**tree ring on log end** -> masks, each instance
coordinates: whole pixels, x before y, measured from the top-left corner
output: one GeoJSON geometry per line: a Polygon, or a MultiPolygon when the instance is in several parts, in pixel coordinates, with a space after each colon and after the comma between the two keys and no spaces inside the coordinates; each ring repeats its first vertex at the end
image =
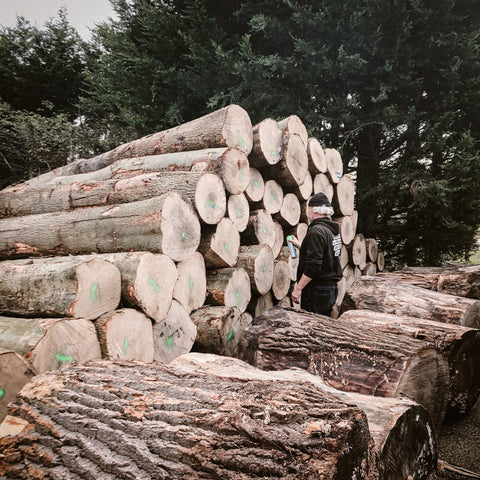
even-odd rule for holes
{"type": "Polygon", "coordinates": [[[228,107],[228,108],[222,132],[223,136],[226,141],[226,145],[234,147],[238,149],[247,155],[251,152],[253,145],[253,127],[248,113],[240,106],[233,104],[228,107]]]}
{"type": "Polygon", "coordinates": [[[217,175],[210,173],[206,173],[199,178],[195,193],[195,205],[200,217],[206,224],[213,225],[217,224],[225,215],[226,211],[226,196],[224,186],[222,180],[217,175]]]}
{"type": "Polygon", "coordinates": [[[239,194],[245,191],[249,184],[250,178],[249,163],[247,155],[241,151],[233,148],[228,148],[222,156],[221,171],[221,176],[226,190],[231,194],[239,194]]]}

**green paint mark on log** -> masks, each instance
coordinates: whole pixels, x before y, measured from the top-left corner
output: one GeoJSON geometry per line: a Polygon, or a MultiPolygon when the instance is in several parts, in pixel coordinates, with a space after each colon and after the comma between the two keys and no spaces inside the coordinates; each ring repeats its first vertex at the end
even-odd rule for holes
{"type": "Polygon", "coordinates": [[[192,293],[194,288],[194,283],[191,278],[190,276],[188,282],[189,284],[189,288],[192,293]]]}
{"type": "Polygon", "coordinates": [[[153,287],[157,293],[159,292],[159,288],[156,283],[154,279],[153,278],[149,278],[149,282],[153,287]]]}
{"type": "Polygon", "coordinates": [[[228,244],[225,243],[224,246],[225,251],[228,252],[229,251],[229,247],[228,244]]]}
{"type": "Polygon", "coordinates": [[[271,192],[270,203],[271,203],[275,201],[275,195],[272,193],[271,192]]]}
{"type": "Polygon", "coordinates": [[[231,341],[234,336],[233,326],[232,328],[231,326],[229,333],[227,337],[227,341],[231,341]]]}
{"type": "Polygon", "coordinates": [[[240,146],[244,146],[245,144],[244,140],[242,139],[244,138],[240,138],[239,137],[238,142],[240,146]]]}
{"type": "Polygon", "coordinates": [[[242,218],[243,216],[243,214],[241,210],[239,209],[236,210],[237,218],[242,218]]]}
{"type": "Polygon", "coordinates": [[[237,305],[240,305],[240,301],[241,297],[239,292],[236,292],[235,296],[236,294],[237,305]]]}
{"type": "Polygon", "coordinates": [[[265,227],[262,227],[263,231],[264,234],[267,235],[268,231],[265,227]]]}
{"type": "Polygon", "coordinates": [[[122,354],[125,355],[126,353],[126,352],[128,345],[128,338],[126,337],[125,336],[124,343],[122,351],[122,354]]]}
{"type": "Polygon", "coordinates": [[[186,236],[185,232],[182,232],[181,234],[183,240],[184,238],[185,240],[186,236]]]}
{"type": "Polygon", "coordinates": [[[272,149],[270,153],[272,153],[270,154],[274,156],[277,155],[277,152],[273,150],[272,149]]]}
{"type": "Polygon", "coordinates": [[[69,355],[56,354],[55,358],[60,362],[63,363],[71,362],[73,361],[73,357],[69,355]]]}
{"type": "Polygon", "coordinates": [[[243,169],[240,169],[239,173],[240,181],[243,181],[243,169]]]}
{"type": "Polygon", "coordinates": [[[98,300],[98,296],[97,295],[99,286],[98,283],[96,283],[92,285],[90,291],[90,297],[92,302],[96,302],[98,300]]]}
{"type": "Polygon", "coordinates": [[[0,388],[0,398],[4,396],[5,394],[5,390],[2,388],[0,388]]]}
{"type": "Polygon", "coordinates": [[[215,208],[215,205],[213,201],[212,200],[208,200],[206,203],[206,206],[209,207],[215,208]]]}
{"type": "Polygon", "coordinates": [[[174,342],[173,336],[170,336],[166,338],[166,342],[167,346],[172,347],[174,342]]]}
{"type": "Polygon", "coordinates": [[[258,181],[254,181],[254,186],[259,187],[260,185],[258,181]]]}

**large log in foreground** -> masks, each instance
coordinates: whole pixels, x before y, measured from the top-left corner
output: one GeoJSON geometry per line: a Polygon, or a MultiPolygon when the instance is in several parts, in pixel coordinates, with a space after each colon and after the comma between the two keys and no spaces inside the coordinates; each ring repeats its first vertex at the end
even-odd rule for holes
{"type": "Polygon", "coordinates": [[[437,458],[437,451],[433,425],[427,411],[419,405],[402,399],[381,398],[333,389],[320,378],[305,371],[297,369],[265,372],[237,359],[196,353],[192,353],[176,358],[174,364],[195,373],[201,372],[223,378],[232,378],[246,380],[274,380],[278,382],[298,382],[299,386],[307,382],[351,405],[356,405],[367,414],[370,432],[374,440],[379,480],[404,480],[412,477],[418,480],[427,480],[435,469],[437,458]]]}
{"type": "Polygon", "coordinates": [[[342,312],[352,309],[365,309],[392,314],[417,317],[440,322],[449,323],[475,328],[480,328],[480,301],[431,291],[410,284],[383,278],[379,276],[372,277],[364,276],[353,283],[347,290],[342,306],[342,312]]]}
{"type": "Polygon", "coordinates": [[[279,370],[294,367],[307,370],[318,375],[336,389],[383,397],[407,397],[424,406],[432,416],[437,426],[444,420],[448,397],[449,374],[447,362],[439,351],[419,340],[386,333],[371,327],[357,325],[347,320],[339,322],[328,317],[294,309],[274,307],[256,318],[245,330],[240,343],[240,357],[252,365],[265,370],[279,370]]]}
{"type": "Polygon", "coordinates": [[[93,257],[59,257],[57,258],[26,259],[0,262],[0,312],[8,315],[46,317],[70,317],[94,319],[105,313],[115,309],[120,302],[121,284],[121,276],[119,270],[112,264],[102,259],[93,257]]]}
{"type": "Polygon", "coordinates": [[[453,417],[467,413],[473,406],[477,400],[480,393],[480,342],[480,331],[460,326],[412,317],[401,316],[365,310],[349,310],[341,315],[338,320],[347,320],[362,325],[367,325],[385,332],[402,336],[408,336],[421,340],[430,345],[434,345],[444,355],[448,362],[450,372],[449,401],[447,409],[447,417],[453,417]]]}
{"type": "Polygon", "coordinates": [[[194,480],[219,478],[232,480],[275,479],[291,480],[308,479],[343,480],[353,478],[360,480],[373,479],[370,440],[366,415],[357,407],[351,406],[311,384],[292,381],[226,379],[182,369],[180,365],[170,366],[116,361],[112,362],[94,362],[81,366],[72,366],[59,372],[37,377],[21,391],[16,402],[10,406],[10,413],[29,422],[24,431],[15,436],[0,438],[0,475],[25,479],[32,472],[55,479],[101,478],[107,480],[160,478],[194,480]]]}
{"type": "Polygon", "coordinates": [[[173,191],[167,194],[146,200],[111,206],[85,208],[71,211],[2,219],[0,223],[0,258],[42,255],[61,255],[91,253],[106,253],[135,250],[142,250],[166,254],[176,261],[184,260],[194,253],[200,243],[200,223],[191,203],[188,199],[177,192],[173,191]]]}

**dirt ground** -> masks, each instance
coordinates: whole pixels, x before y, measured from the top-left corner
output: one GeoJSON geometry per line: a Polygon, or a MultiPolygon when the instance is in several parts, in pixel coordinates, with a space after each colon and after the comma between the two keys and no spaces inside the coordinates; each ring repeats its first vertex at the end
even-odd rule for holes
{"type": "MultiPolygon", "coordinates": [[[[469,414],[460,420],[449,424],[445,424],[437,433],[437,438],[439,458],[451,464],[468,469],[480,475],[480,397],[469,414]]],[[[438,480],[443,480],[451,477],[438,475],[438,480]]]]}

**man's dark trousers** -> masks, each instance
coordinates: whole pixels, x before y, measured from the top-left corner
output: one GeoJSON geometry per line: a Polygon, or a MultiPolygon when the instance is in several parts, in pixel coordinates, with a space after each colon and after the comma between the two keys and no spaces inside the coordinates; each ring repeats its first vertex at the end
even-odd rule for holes
{"type": "Polygon", "coordinates": [[[337,284],[316,284],[313,280],[310,283],[306,285],[302,291],[301,298],[301,308],[314,313],[323,315],[330,316],[338,294],[338,289],[337,284]]]}

